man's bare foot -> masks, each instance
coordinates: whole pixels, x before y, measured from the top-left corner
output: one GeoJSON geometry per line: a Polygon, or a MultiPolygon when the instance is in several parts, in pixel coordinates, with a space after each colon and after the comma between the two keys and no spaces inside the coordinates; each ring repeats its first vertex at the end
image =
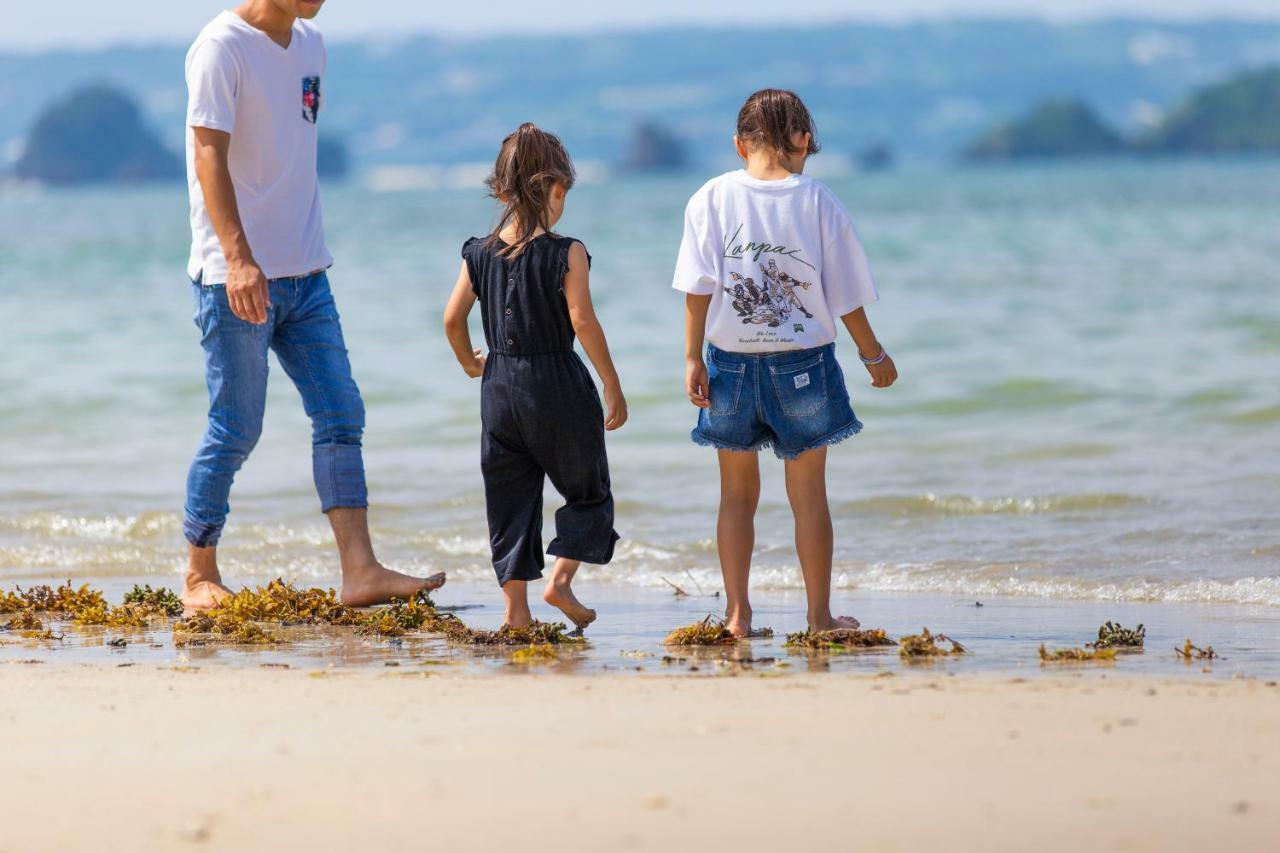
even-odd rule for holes
{"type": "Polygon", "coordinates": [[[188,581],[184,583],[184,587],[180,598],[184,606],[184,616],[189,616],[198,612],[210,610],[232,595],[231,591],[220,583],[212,581],[188,581]]]}
{"type": "Polygon", "coordinates": [[[828,622],[812,624],[810,626],[810,630],[816,632],[842,629],[855,630],[859,628],[861,623],[856,618],[845,616],[840,617],[833,617],[828,622]]]}
{"type": "Polygon", "coordinates": [[[533,623],[532,615],[518,616],[505,619],[502,627],[516,629],[524,629],[529,628],[533,623]]]}
{"type": "Polygon", "coordinates": [[[547,584],[543,596],[545,602],[557,608],[574,624],[577,629],[584,629],[597,619],[597,614],[595,610],[585,607],[577,598],[568,584],[558,584],[553,581],[547,584]]]}
{"type": "Polygon", "coordinates": [[[427,578],[418,578],[393,571],[375,563],[371,566],[357,570],[345,571],[340,596],[342,603],[351,607],[364,607],[388,603],[393,599],[408,601],[419,592],[431,592],[443,586],[446,581],[446,573],[437,573],[427,578]]]}

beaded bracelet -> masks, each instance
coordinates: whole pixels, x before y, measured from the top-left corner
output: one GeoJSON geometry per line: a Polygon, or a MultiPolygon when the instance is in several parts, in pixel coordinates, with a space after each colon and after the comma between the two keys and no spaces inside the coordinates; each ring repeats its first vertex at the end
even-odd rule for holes
{"type": "Polygon", "coordinates": [[[878,356],[872,359],[867,359],[859,353],[859,357],[863,364],[868,366],[875,365],[882,363],[888,356],[887,350],[882,345],[881,350],[878,356]]]}

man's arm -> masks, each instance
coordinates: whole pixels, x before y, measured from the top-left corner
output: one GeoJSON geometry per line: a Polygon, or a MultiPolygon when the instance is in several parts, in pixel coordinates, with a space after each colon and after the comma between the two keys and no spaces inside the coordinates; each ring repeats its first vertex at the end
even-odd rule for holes
{"type": "Polygon", "coordinates": [[[703,353],[707,315],[712,297],[708,295],[686,294],[686,393],[692,404],[700,408],[710,408],[710,398],[708,373],[703,357],[703,353]]]}
{"type": "Polygon", "coordinates": [[[222,248],[228,269],[226,288],[230,308],[237,317],[254,324],[266,323],[270,302],[268,281],[253,257],[241,220],[228,163],[230,133],[194,126],[195,151],[194,155],[195,171],[201,187],[207,211],[222,248]]]}

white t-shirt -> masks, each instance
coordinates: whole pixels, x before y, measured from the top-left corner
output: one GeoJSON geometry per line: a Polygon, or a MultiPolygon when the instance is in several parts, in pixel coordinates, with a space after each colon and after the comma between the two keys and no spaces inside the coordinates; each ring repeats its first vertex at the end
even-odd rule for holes
{"type": "Polygon", "coordinates": [[[706,339],[720,349],[737,352],[770,352],[823,346],[836,340],[839,318],[879,298],[862,245],[844,206],[825,185],[802,174],[775,181],[756,180],[741,169],[712,179],[693,195],[686,208],[684,235],[672,286],[687,293],[712,296],[707,318],[706,339]]]}
{"type": "Polygon", "coordinates": [[[228,269],[218,238],[211,223],[194,167],[194,126],[230,133],[229,165],[242,224],[253,255],[268,278],[297,276],[328,268],[334,262],[325,244],[317,176],[317,119],[323,103],[322,79],[326,66],[326,49],[317,28],[300,20],[295,23],[287,50],[229,10],[204,27],[186,57],[186,75],[189,94],[186,147],[193,241],[188,272],[193,279],[202,273],[204,284],[225,283],[228,269]]]}

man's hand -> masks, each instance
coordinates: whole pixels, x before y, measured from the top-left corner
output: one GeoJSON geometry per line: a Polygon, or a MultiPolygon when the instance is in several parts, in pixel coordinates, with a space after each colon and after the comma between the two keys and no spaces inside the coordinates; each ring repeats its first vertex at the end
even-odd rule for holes
{"type": "Polygon", "coordinates": [[[619,383],[605,385],[604,392],[604,399],[606,407],[606,415],[604,425],[606,430],[610,431],[618,429],[625,424],[628,418],[628,406],[619,383]]]}
{"type": "Polygon", "coordinates": [[[872,379],[872,386],[878,388],[886,388],[892,385],[898,377],[896,367],[892,359],[886,353],[884,360],[876,364],[865,366],[872,379]]]}
{"type": "Polygon", "coordinates": [[[700,408],[710,408],[709,382],[708,373],[705,363],[700,357],[687,361],[686,378],[686,393],[691,403],[700,408]]]}
{"type": "Polygon", "coordinates": [[[483,355],[481,349],[475,349],[473,352],[474,359],[471,363],[463,365],[464,373],[471,378],[479,378],[483,376],[486,360],[486,356],[483,355]]]}
{"type": "Polygon", "coordinates": [[[268,281],[261,269],[253,260],[229,263],[226,289],[229,305],[234,314],[247,322],[259,325],[266,323],[268,318],[267,311],[270,306],[269,286],[268,281]]]}

